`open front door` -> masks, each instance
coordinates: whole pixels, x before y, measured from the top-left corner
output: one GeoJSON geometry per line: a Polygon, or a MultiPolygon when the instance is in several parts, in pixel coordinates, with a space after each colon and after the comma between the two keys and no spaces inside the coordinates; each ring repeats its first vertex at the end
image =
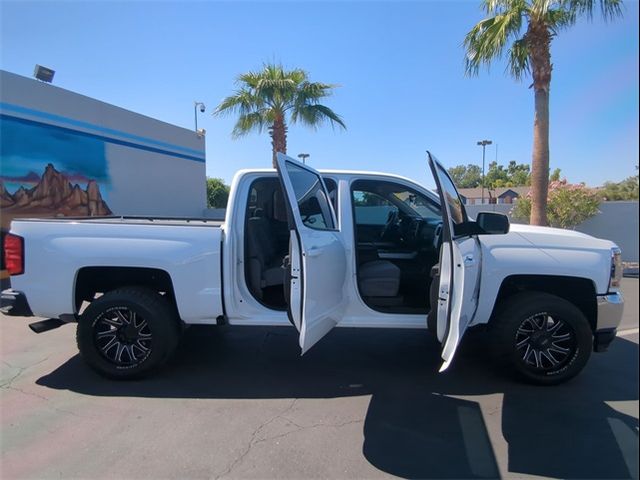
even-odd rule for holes
{"type": "Polygon", "coordinates": [[[287,201],[289,213],[290,246],[289,250],[290,272],[288,299],[288,311],[289,317],[300,333],[300,346],[303,354],[332,329],[340,320],[345,306],[344,285],[346,274],[346,254],[344,245],[337,229],[336,216],[330,201],[327,189],[319,173],[313,169],[285,155],[277,154],[277,168],[287,201]]]}
{"type": "Polygon", "coordinates": [[[477,308],[480,275],[481,253],[478,239],[474,236],[456,234],[462,224],[469,221],[462,201],[453,182],[445,169],[432,155],[428,153],[430,167],[434,176],[440,199],[443,218],[442,243],[440,254],[440,282],[438,291],[437,322],[437,336],[443,346],[442,353],[443,364],[439,371],[445,371],[453,360],[454,355],[466,329],[474,316],[477,308]]]}

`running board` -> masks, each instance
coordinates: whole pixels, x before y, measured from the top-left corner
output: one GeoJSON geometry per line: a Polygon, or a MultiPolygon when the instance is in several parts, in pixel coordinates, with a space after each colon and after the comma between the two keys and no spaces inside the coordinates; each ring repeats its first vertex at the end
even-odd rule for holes
{"type": "Polygon", "coordinates": [[[36,322],[29,324],[29,328],[34,332],[38,334],[41,333],[58,328],[59,327],[67,323],[57,318],[52,318],[50,319],[44,320],[36,322]]]}

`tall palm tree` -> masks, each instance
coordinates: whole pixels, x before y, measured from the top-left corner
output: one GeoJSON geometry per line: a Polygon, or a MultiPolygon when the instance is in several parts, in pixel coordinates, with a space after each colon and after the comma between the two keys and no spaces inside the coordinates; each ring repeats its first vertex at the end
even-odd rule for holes
{"type": "Polygon", "coordinates": [[[238,90],[232,95],[225,98],[215,110],[214,115],[239,114],[239,117],[231,135],[236,139],[253,131],[261,132],[267,128],[272,139],[273,164],[275,168],[276,152],[287,153],[287,123],[299,123],[316,128],[327,121],[333,126],[346,127],[341,117],[328,107],[320,103],[320,100],[331,95],[336,85],[309,81],[307,72],[301,69],[286,70],[280,64],[264,64],[261,71],[244,73],[237,78],[238,90]]]}
{"type": "Polygon", "coordinates": [[[622,14],[622,0],[534,0],[483,0],[483,8],[489,17],[477,23],[466,36],[464,42],[466,53],[466,71],[468,75],[476,75],[482,65],[489,65],[493,59],[502,57],[506,50],[508,69],[516,81],[529,74],[532,76],[535,102],[531,180],[532,190],[532,206],[530,223],[534,225],[547,225],[546,211],[549,171],[549,95],[552,71],[550,47],[553,39],[558,32],[575,24],[579,17],[592,18],[594,8],[598,3],[603,17],[608,20],[622,14]]]}

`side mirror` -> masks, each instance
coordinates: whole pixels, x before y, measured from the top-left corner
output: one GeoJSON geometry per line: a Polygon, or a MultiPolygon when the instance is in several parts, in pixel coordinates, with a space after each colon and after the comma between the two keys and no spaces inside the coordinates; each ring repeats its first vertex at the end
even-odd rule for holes
{"type": "Polygon", "coordinates": [[[509,232],[510,224],[508,217],[503,214],[492,212],[481,212],[477,214],[476,221],[477,226],[482,230],[481,234],[505,234],[509,232]]]}

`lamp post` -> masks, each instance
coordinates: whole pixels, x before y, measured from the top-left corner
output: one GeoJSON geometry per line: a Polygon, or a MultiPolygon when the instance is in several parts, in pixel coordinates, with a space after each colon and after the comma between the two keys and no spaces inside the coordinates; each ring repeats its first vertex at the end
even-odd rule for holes
{"type": "Polygon", "coordinates": [[[480,141],[477,142],[477,145],[482,146],[483,151],[482,160],[482,185],[481,204],[484,204],[485,174],[485,150],[487,145],[491,145],[493,141],[489,140],[485,140],[487,139],[480,141]]]}
{"type": "Polygon", "coordinates": [[[194,101],[194,112],[195,130],[197,134],[198,132],[198,127],[197,116],[198,106],[200,109],[200,113],[204,113],[206,108],[204,103],[200,102],[194,101]]]}
{"type": "Polygon", "coordinates": [[[298,153],[298,158],[300,158],[303,164],[306,164],[306,159],[311,155],[307,153],[300,153],[299,155],[298,153]]]}

